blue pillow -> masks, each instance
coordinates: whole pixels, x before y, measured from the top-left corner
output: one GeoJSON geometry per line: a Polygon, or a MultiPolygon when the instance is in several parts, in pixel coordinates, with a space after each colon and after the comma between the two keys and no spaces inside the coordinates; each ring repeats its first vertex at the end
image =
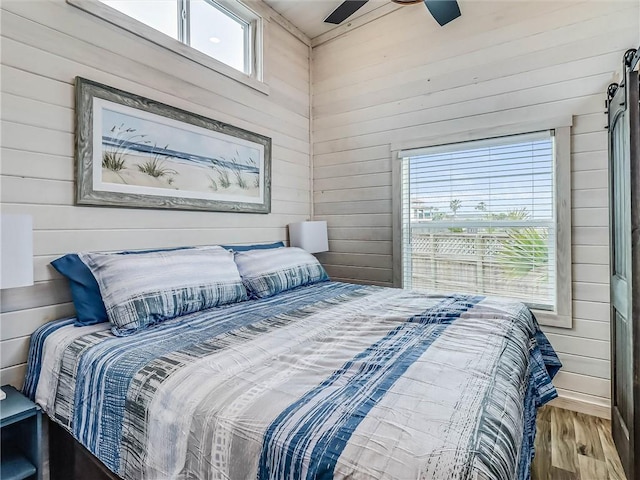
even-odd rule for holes
{"type": "MultiPolygon", "coordinates": [[[[73,301],[76,312],[76,317],[75,326],[81,326],[91,325],[108,321],[107,312],[100,291],[98,283],[88,267],[80,259],[77,254],[68,254],[51,262],[51,264],[59,273],[68,278],[73,301]]],[[[177,247],[175,248],[150,250],[142,251],[126,251],[118,253],[123,255],[176,250],[194,247],[177,247]]]]}
{"type": "Polygon", "coordinates": [[[108,321],[106,310],[101,296],[98,284],[93,275],[86,265],[81,261],[77,254],[68,254],[51,262],[51,265],[61,274],[66,277],[69,281],[72,297],[76,313],[76,317],[75,326],[91,325],[108,321]]]}
{"type": "Polygon", "coordinates": [[[276,242],[268,244],[243,245],[221,245],[223,248],[237,252],[241,252],[253,250],[272,249],[284,247],[284,244],[281,240],[280,242],[276,242]]]}

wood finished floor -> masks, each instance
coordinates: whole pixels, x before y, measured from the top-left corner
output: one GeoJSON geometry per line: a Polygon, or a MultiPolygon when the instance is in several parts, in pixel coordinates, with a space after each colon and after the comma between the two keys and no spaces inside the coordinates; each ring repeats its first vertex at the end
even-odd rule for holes
{"type": "Polygon", "coordinates": [[[537,419],[536,452],[532,467],[532,480],[626,480],[621,464],[612,439],[610,421],[555,407],[546,406],[539,410],[537,419]]]}

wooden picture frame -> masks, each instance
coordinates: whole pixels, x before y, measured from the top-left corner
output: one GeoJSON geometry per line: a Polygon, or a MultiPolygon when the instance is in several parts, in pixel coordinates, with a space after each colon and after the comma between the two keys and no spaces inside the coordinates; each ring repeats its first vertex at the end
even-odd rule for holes
{"type": "Polygon", "coordinates": [[[198,210],[258,213],[270,213],[271,201],[271,139],[252,132],[76,76],[76,204],[81,205],[198,210]]]}

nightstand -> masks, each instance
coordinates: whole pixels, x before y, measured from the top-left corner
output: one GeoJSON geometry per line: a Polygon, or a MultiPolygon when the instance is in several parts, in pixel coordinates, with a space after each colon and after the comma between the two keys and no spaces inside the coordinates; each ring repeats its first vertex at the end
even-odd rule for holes
{"type": "Polygon", "coordinates": [[[41,464],[41,409],[13,387],[9,386],[2,386],[2,390],[6,393],[6,398],[0,401],[1,458],[0,480],[42,479],[41,464]]]}

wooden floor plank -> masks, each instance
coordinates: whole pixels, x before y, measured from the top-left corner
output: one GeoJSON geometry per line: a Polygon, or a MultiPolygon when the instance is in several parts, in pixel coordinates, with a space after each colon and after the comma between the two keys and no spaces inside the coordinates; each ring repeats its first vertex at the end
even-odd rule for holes
{"type": "Polygon", "coordinates": [[[535,443],[535,455],[532,464],[532,479],[546,479],[551,478],[551,415],[550,407],[544,407],[539,411],[536,428],[537,428],[535,443]]]}
{"type": "Polygon", "coordinates": [[[555,407],[545,406],[539,410],[537,420],[537,430],[535,448],[536,454],[532,463],[531,480],[626,480],[611,434],[611,423],[606,420],[555,407]]]}
{"type": "MultiPolygon", "coordinates": [[[[569,471],[552,466],[550,473],[549,480],[553,479],[554,480],[582,480],[582,479],[579,473],[569,471]]],[[[594,479],[588,478],[585,480],[596,480],[594,479]]]]}
{"type": "Polygon", "coordinates": [[[597,460],[604,461],[605,459],[603,450],[597,426],[595,417],[579,413],[575,413],[574,420],[574,425],[577,453],[584,456],[590,457],[597,460]]]}
{"type": "Polygon", "coordinates": [[[609,480],[607,463],[585,455],[578,455],[578,464],[582,480],[609,480]]]}
{"type": "Polygon", "coordinates": [[[538,410],[537,417],[537,421],[551,422],[551,413],[554,408],[548,405],[542,407],[538,410]]]}
{"type": "Polygon", "coordinates": [[[551,430],[552,440],[551,451],[552,455],[551,462],[553,467],[570,472],[577,472],[577,451],[574,424],[575,413],[564,409],[554,408],[551,415],[551,430]],[[562,441],[553,441],[557,439],[562,439],[562,441]]]}
{"type": "Polygon", "coordinates": [[[611,425],[609,421],[597,418],[596,423],[603,449],[608,470],[609,478],[612,480],[626,480],[626,479],[611,433],[611,425]]]}

